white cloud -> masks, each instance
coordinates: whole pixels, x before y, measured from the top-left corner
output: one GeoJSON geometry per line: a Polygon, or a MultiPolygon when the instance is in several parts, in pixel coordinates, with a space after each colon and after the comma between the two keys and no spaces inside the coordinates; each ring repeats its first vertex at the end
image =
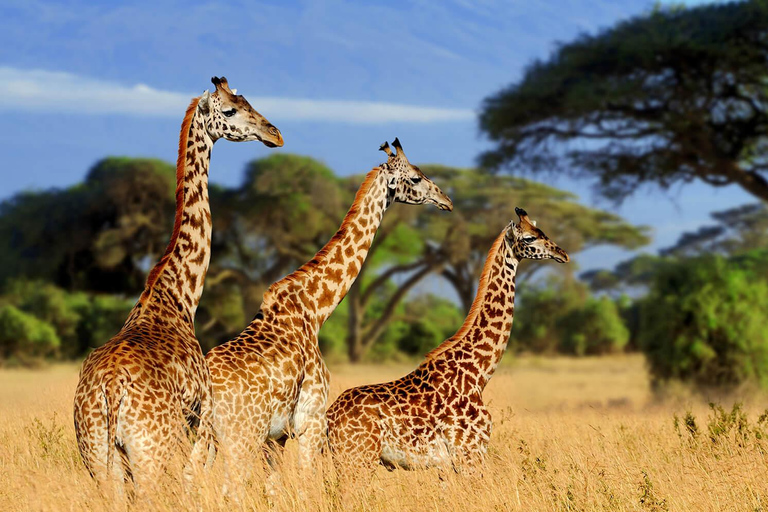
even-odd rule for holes
{"type": "MultiPolygon", "coordinates": [[[[52,113],[107,114],[119,114],[143,117],[180,117],[194,94],[159,90],[143,84],[139,84],[129,87],[117,83],[78,76],[70,73],[41,70],[29,70],[0,66],[0,111],[27,111],[52,113]]],[[[471,109],[437,108],[399,104],[359,101],[299,99],[272,97],[256,97],[245,95],[256,109],[275,122],[284,120],[339,122],[358,124],[380,124],[390,122],[422,123],[471,120],[476,116],[471,109]]]]}

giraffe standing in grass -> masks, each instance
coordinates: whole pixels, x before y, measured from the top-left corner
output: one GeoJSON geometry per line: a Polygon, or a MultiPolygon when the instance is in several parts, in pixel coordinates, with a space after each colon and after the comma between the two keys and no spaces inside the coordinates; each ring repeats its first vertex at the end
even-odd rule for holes
{"type": "Polygon", "coordinates": [[[454,466],[475,465],[483,459],[490,437],[492,423],[490,415],[483,402],[482,393],[506,350],[513,319],[516,269],[522,259],[553,259],[561,263],[570,261],[568,255],[531,222],[524,210],[516,208],[519,224],[510,223],[500,234],[491,248],[483,269],[476,296],[467,317],[458,332],[427,355],[417,369],[402,378],[388,383],[363,386],[345,390],[327,412],[329,441],[332,454],[338,467],[371,470],[380,463],[390,468],[418,469],[433,466],[454,466]]]}
{"type": "Polygon", "coordinates": [[[194,316],[202,291],[210,257],[211,223],[207,185],[210,154],[215,141],[222,138],[234,141],[260,141],[270,147],[283,146],[281,133],[229,87],[226,79],[213,77],[215,92],[193,99],[186,112],[181,128],[177,165],[176,210],[173,233],[165,253],[149,274],[144,290],[121,330],[103,346],[92,352],[82,365],[74,403],[74,421],[79,450],[89,473],[100,481],[114,480],[118,482],[131,479],[139,489],[156,479],[186,440],[185,432],[198,430],[198,440],[190,454],[194,462],[203,462],[213,454],[211,427],[212,400],[210,375],[194,330],[194,316]]]}
{"type": "Polygon", "coordinates": [[[214,424],[221,451],[226,460],[230,481],[238,483],[248,479],[254,459],[262,458],[267,440],[276,449],[283,446],[288,436],[298,436],[300,465],[304,468],[324,445],[326,432],[325,413],[329,384],[329,373],[319,350],[318,331],[346,294],[359,273],[386,209],[393,201],[414,204],[433,204],[442,210],[452,210],[452,204],[449,198],[415,166],[409,163],[399,142],[396,138],[392,145],[398,150],[395,155],[386,143],[380,148],[388,154],[388,161],[368,173],[338,231],[309,262],[273,285],[265,292],[260,310],[252,322],[239,336],[211,350],[205,357],[211,372],[214,396],[214,424]]]}

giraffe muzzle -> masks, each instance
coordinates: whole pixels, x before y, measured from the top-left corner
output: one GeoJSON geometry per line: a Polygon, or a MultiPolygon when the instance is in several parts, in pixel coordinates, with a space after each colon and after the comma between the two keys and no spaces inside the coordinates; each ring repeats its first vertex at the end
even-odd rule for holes
{"type": "Polygon", "coordinates": [[[558,247],[558,248],[555,249],[555,253],[553,258],[556,262],[561,263],[568,263],[570,260],[569,255],[563,250],[558,247]]]}

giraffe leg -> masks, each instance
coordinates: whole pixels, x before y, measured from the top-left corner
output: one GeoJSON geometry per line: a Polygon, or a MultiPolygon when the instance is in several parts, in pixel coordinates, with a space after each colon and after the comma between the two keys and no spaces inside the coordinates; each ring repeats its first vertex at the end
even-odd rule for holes
{"type": "Polygon", "coordinates": [[[299,452],[299,466],[302,470],[315,469],[316,465],[315,462],[320,455],[326,440],[326,435],[327,427],[325,414],[321,412],[308,416],[303,416],[301,425],[297,425],[299,452]]]}
{"type": "Polygon", "coordinates": [[[337,498],[339,510],[359,508],[359,497],[366,494],[372,484],[375,471],[379,464],[382,449],[381,440],[381,433],[378,428],[366,429],[352,427],[347,429],[335,428],[329,428],[329,444],[336,476],[336,480],[339,490],[337,498]]]}
{"type": "Polygon", "coordinates": [[[289,436],[285,435],[280,438],[275,440],[268,440],[265,444],[263,448],[264,457],[268,467],[269,474],[266,480],[265,487],[266,494],[271,497],[275,497],[282,486],[281,472],[282,460],[284,448],[289,436]]]}
{"type": "Polygon", "coordinates": [[[124,450],[118,446],[110,447],[108,441],[107,416],[104,414],[103,405],[96,397],[88,397],[88,399],[79,400],[74,411],[74,422],[78,448],[85,466],[91,475],[105,491],[112,492],[116,498],[123,500],[127,497],[125,485],[131,478],[124,450]],[[113,463],[111,471],[108,467],[109,449],[113,449],[113,463]]]}
{"type": "Polygon", "coordinates": [[[484,406],[476,407],[477,415],[469,418],[471,422],[466,428],[461,429],[454,427],[446,431],[446,435],[451,456],[452,466],[455,472],[467,475],[477,475],[482,476],[482,470],[491,433],[492,423],[490,414],[484,406]]]}
{"type": "Polygon", "coordinates": [[[329,388],[329,375],[324,363],[320,362],[320,366],[314,371],[306,375],[303,381],[294,413],[293,425],[298,438],[299,450],[299,465],[301,470],[316,469],[315,461],[320,455],[327,438],[327,423],[325,410],[329,388]]]}
{"type": "Polygon", "coordinates": [[[190,491],[194,481],[195,473],[201,469],[206,470],[210,470],[216,456],[216,450],[215,437],[213,425],[213,407],[212,394],[208,393],[201,402],[200,419],[195,442],[191,452],[189,460],[185,466],[184,470],[185,484],[190,491]]]}
{"type": "MultiPolygon", "coordinates": [[[[170,399],[161,404],[158,400],[148,400],[140,392],[129,394],[130,405],[121,414],[120,437],[133,479],[134,487],[137,497],[146,497],[160,489],[162,484],[167,484],[166,474],[179,474],[190,453],[184,430],[185,421],[179,401],[170,399]]],[[[160,388],[153,388],[151,392],[156,395],[160,388]]]]}
{"type": "Polygon", "coordinates": [[[245,407],[236,409],[221,407],[217,402],[214,422],[218,445],[218,449],[224,464],[226,483],[224,490],[225,495],[229,495],[237,502],[242,502],[247,488],[254,475],[254,469],[266,464],[263,454],[263,448],[267,438],[268,429],[267,420],[261,415],[255,415],[249,408],[245,407]]]}

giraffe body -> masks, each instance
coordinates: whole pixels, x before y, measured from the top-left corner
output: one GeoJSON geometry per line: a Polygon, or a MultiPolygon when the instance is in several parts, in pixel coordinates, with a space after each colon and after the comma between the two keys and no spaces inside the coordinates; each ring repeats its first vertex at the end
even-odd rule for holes
{"type": "Polygon", "coordinates": [[[249,478],[253,457],[262,454],[266,440],[274,440],[273,446],[281,446],[290,435],[298,438],[301,465],[305,467],[324,445],[326,431],[325,410],[329,386],[329,373],[320,353],[317,338],[320,328],[346,294],[360,271],[386,208],[394,201],[416,204],[434,204],[443,209],[452,209],[450,199],[416,167],[409,164],[396,138],[397,155],[393,154],[386,143],[382,148],[389,156],[388,162],[369,172],[339,230],[312,260],[288,276],[272,285],[265,294],[259,313],[247,328],[236,338],[211,350],[206,357],[211,373],[215,400],[214,423],[220,447],[226,459],[231,480],[241,481],[249,478]]]}
{"type": "Polygon", "coordinates": [[[327,411],[329,444],[335,461],[342,467],[371,469],[380,463],[392,468],[416,469],[434,466],[473,467],[483,460],[490,439],[492,419],[483,401],[482,393],[505,351],[511,329],[514,309],[515,273],[520,260],[526,258],[552,258],[562,262],[568,261],[568,256],[531,223],[523,210],[519,210],[520,221],[518,225],[510,224],[497,238],[490,251],[485,264],[475,300],[464,323],[457,333],[427,355],[424,361],[410,374],[389,383],[361,386],[344,391],[327,411]]]}
{"type": "Polygon", "coordinates": [[[190,455],[195,463],[213,456],[211,417],[213,408],[210,375],[194,331],[194,319],[210,257],[211,221],[207,188],[210,153],[214,142],[222,137],[232,140],[260,140],[269,146],[282,145],[282,138],[278,130],[252,109],[245,99],[231,91],[225,79],[213,78],[217,90],[194,99],[187,110],[181,130],[177,168],[176,210],[174,230],[166,252],[149,274],[145,288],[120,332],[89,355],[82,366],[74,403],[74,419],[79,451],[89,472],[100,481],[132,479],[137,487],[148,487],[179,453],[183,463],[190,455]],[[195,430],[200,441],[190,448],[187,435],[195,430]]]}

